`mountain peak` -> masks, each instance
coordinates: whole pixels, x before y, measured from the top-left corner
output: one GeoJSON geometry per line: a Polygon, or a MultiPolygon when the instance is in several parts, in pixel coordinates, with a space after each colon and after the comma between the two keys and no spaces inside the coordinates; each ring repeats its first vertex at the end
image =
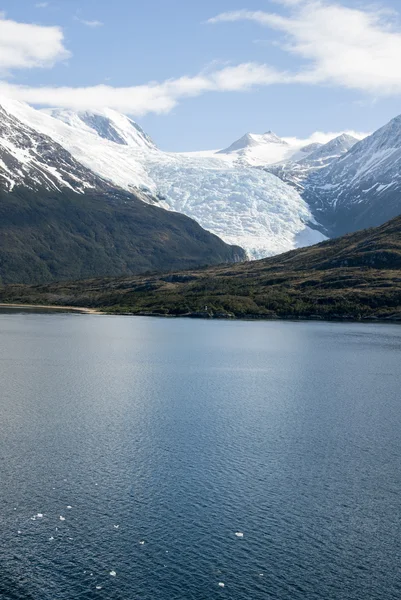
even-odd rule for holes
{"type": "Polygon", "coordinates": [[[61,121],[77,129],[81,129],[90,130],[102,138],[120,145],[130,146],[151,149],[156,147],[152,140],[137,123],[127,116],[112,109],[106,109],[93,111],[80,111],[76,112],[71,110],[61,108],[45,109],[44,112],[61,121]]]}
{"type": "Polygon", "coordinates": [[[287,146],[287,142],[278,137],[274,132],[270,131],[263,134],[259,134],[247,133],[237,140],[232,144],[228,147],[218,152],[224,154],[228,154],[240,151],[243,151],[249,148],[271,144],[277,144],[287,146]]]}

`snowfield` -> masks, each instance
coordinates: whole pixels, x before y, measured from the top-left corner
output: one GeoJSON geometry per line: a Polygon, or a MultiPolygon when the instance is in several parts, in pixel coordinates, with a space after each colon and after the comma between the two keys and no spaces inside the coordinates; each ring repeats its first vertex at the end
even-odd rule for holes
{"type": "MultiPolygon", "coordinates": [[[[72,154],[74,158],[90,170],[121,188],[132,191],[136,189],[145,190],[159,199],[159,205],[170,210],[177,211],[195,219],[206,229],[214,233],[227,242],[243,247],[251,258],[261,258],[320,241],[327,238],[313,228],[317,226],[306,203],[296,191],[274,175],[227,158],[227,154],[222,153],[206,155],[168,153],[160,151],[138,125],[127,117],[111,110],[94,113],[76,113],[64,110],[38,111],[25,104],[0,98],[0,103],[7,112],[37,131],[50,137],[72,154]]],[[[267,143],[285,149],[286,145],[274,140],[267,143]]]]}

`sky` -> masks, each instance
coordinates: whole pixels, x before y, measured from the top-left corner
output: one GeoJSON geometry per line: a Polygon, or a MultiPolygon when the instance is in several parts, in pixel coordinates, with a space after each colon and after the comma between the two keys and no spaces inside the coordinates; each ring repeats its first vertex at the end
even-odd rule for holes
{"type": "Polygon", "coordinates": [[[309,138],[314,132],[373,131],[401,112],[401,2],[397,0],[367,1],[339,0],[155,0],[0,0],[0,93],[39,106],[61,106],[76,109],[96,109],[107,106],[131,115],[153,138],[161,149],[173,151],[186,151],[224,148],[247,132],[260,133],[271,130],[283,137],[309,138]]]}

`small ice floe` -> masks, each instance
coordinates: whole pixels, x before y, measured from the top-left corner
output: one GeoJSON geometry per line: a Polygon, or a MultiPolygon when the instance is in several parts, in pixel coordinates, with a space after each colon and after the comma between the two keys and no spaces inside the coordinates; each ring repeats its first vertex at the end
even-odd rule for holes
{"type": "Polygon", "coordinates": [[[66,508],[69,510],[73,509],[72,508],[72,506],[68,505],[66,508]]]}
{"type": "Polygon", "coordinates": [[[22,533],[19,529],[17,533],[20,534],[22,533]]]}
{"type": "Polygon", "coordinates": [[[141,545],[144,545],[146,543],[144,542],[146,541],[143,540],[139,541],[140,546],[141,545]]]}
{"type": "Polygon", "coordinates": [[[102,586],[98,585],[97,587],[96,585],[96,590],[101,590],[102,588],[102,586]]]}
{"type": "Polygon", "coordinates": [[[265,575],[262,573],[260,573],[259,576],[262,577],[265,575]]]}
{"type": "Polygon", "coordinates": [[[113,570],[114,571],[110,571],[110,576],[115,577],[116,577],[117,573],[113,570]]]}
{"type": "Polygon", "coordinates": [[[58,527],[57,528],[56,526],[55,531],[58,532],[58,527]]]}
{"type": "Polygon", "coordinates": [[[60,521],[65,521],[66,520],[65,517],[61,516],[59,517],[60,521]]]}
{"type": "Polygon", "coordinates": [[[54,539],[54,538],[52,535],[49,539],[49,541],[53,541],[54,539]]]}
{"type": "Polygon", "coordinates": [[[18,508],[14,507],[14,511],[18,510],[16,509],[18,508]]]}
{"type": "Polygon", "coordinates": [[[242,532],[237,532],[236,531],[235,536],[239,538],[243,538],[244,537],[244,533],[242,532]]]}
{"type": "Polygon", "coordinates": [[[226,585],[222,582],[219,582],[218,585],[220,588],[224,588],[225,586],[226,585]]]}
{"type": "Polygon", "coordinates": [[[119,529],[119,525],[114,525],[114,529],[119,529]]]}
{"type": "Polygon", "coordinates": [[[44,515],[42,513],[38,513],[36,516],[36,518],[40,519],[43,518],[44,515]]]}

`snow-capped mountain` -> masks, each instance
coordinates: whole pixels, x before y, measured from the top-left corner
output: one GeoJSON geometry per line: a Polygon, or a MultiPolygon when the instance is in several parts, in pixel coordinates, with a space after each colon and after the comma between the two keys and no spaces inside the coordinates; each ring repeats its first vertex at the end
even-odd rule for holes
{"type": "Polygon", "coordinates": [[[234,161],[237,165],[250,166],[264,166],[287,160],[288,160],[300,151],[300,147],[295,145],[291,145],[271,131],[261,135],[257,134],[247,133],[228,147],[217,152],[217,154],[229,161],[234,161]]]}
{"type": "Polygon", "coordinates": [[[401,213],[401,116],[398,116],[373,134],[352,146],[352,148],[342,156],[329,164],[326,168],[311,174],[305,183],[305,190],[303,195],[318,217],[334,236],[366,227],[378,225],[401,213]]]}
{"type": "Polygon", "coordinates": [[[118,144],[147,149],[154,149],[155,145],[152,139],[145,133],[141,127],[130,118],[111,109],[105,109],[94,112],[83,111],[81,112],[76,112],[66,109],[54,108],[42,110],[46,113],[60,120],[76,129],[86,132],[91,132],[95,131],[100,137],[118,144]]]}
{"type": "Polygon", "coordinates": [[[42,189],[59,191],[64,187],[79,193],[84,193],[89,189],[104,189],[108,185],[91,171],[76,160],[59,144],[50,137],[21,122],[0,106],[0,189],[11,192],[15,186],[23,186],[35,190],[42,189]]]}
{"type": "Polygon", "coordinates": [[[287,183],[295,187],[301,194],[304,190],[305,184],[311,174],[327,167],[347,152],[358,142],[357,138],[345,133],[324,144],[312,144],[302,149],[305,155],[297,160],[294,159],[267,167],[268,171],[274,174],[287,183]]]}
{"type": "MultiPolygon", "coordinates": [[[[217,235],[230,244],[236,244],[246,249],[250,257],[260,258],[320,241],[324,238],[307,204],[296,191],[273,175],[262,170],[239,165],[221,155],[205,157],[161,152],[132,120],[113,111],[102,113],[100,122],[98,113],[76,113],[53,109],[50,113],[36,110],[24,104],[5,100],[3,106],[7,112],[38,132],[48,136],[65,149],[78,161],[96,174],[114,185],[129,191],[140,190],[151,199],[158,198],[160,206],[192,217],[205,229],[217,235]]],[[[280,147],[286,144],[276,143],[280,147]]]]}

